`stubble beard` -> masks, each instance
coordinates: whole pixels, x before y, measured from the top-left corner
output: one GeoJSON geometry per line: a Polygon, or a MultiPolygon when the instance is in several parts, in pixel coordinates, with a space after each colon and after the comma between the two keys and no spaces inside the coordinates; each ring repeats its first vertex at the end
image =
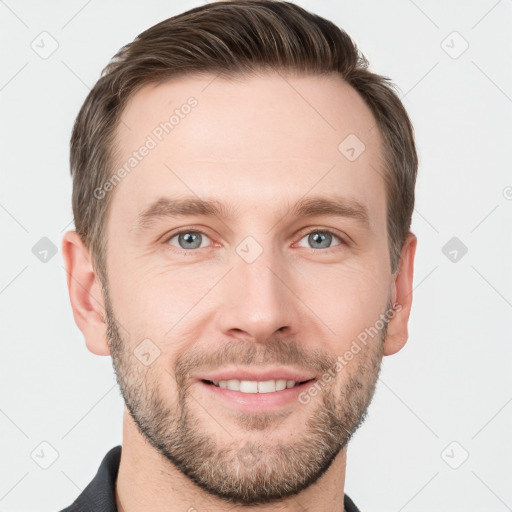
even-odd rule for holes
{"type": "MultiPolygon", "coordinates": [[[[246,437],[234,437],[227,420],[215,410],[207,411],[211,404],[203,404],[192,392],[190,382],[183,371],[188,365],[176,365],[174,378],[178,396],[170,406],[160,393],[164,372],[157,373],[143,366],[134,356],[128,340],[123,340],[108,297],[108,291],[104,290],[105,297],[107,332],[115,374],[127,408],[142,435],[158,452],[205,492],[234,504],[246,505],[269,504],[297,494],[320,479],[366,418],[380,370],[387,325],[380,331],[380,339],[375,339],[342,369],[335,380],[322,386],[317,399],[297,406],[311,408],[305,427],[288,442],[279,442],[283,429],[279,427],[294,410],[274,413],[235,413],[237,433],[242,428],[250,434],[246,437]],[[219,431],[216,436],[211,430],[219,431]]],[[[280,353],[293,348],[284,340],[276,340],[280,353]]],[[[294,428],[289,419],[285,428],[294,428]]]]}

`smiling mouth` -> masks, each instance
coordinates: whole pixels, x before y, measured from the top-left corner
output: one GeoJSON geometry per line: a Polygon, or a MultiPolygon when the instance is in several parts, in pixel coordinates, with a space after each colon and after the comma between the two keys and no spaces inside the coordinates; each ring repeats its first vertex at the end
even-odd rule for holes
{"type": "Polygon", "coordinates": [[[291,380],[279,379],[281,380],[255,381],[234,379],[215,382],[213,381],[203,379],[202,382],[221,388],[239,392],[252,394],[259,393],[271,393],[281,391],[302,385],[309,382],[312,382],[314,379],[298,382],[291,380]]]}

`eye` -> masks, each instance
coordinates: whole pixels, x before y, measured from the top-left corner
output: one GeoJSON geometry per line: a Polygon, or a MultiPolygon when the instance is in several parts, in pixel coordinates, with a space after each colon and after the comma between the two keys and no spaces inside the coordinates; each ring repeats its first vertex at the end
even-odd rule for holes
{"type": "Polygon", "coordinates": [[[336,235],[330,231],[326,230],[315,230],[310,232],[302,238],[299,242],[299,246],[305,247],[301,244],[302,240],[306,239],[306,243],[310,244],[309,248],[316,249],[328,249],[332,248],[331,244],[333,240],[337,240],[341,243],[334,245],[342,245],[343,243],[340,237],[336,235]]]}
{"type": "Polygon", "coordinates": [[[208,243],[204,243],[209,239],[206,234],[200,231],[187,229],[178,232],[173,235],[166,241],[171,245],[180,249],[188,250],[195,249],[203,248],[208,246],[208,243]],[[176,239],[178,246],[171,242],[176,239]]]}
{"type": "MultiPolygon", "coordinates": [[[[183,229],[168,237],[166,243],[185,252],[208,247],[210,239],[204,232],[196,229],[183,229]]],[[[315,229],[303,236],[297,244],[302,247],[305,247],[316,250],[321,249],[328,250],[340,245],[346,245],[341,237],[328,230],[315,229]],[[305,239],[307,246],[303,245],[305,239]],[[337,239],[338,243],[333,244],[337,239]]]]}

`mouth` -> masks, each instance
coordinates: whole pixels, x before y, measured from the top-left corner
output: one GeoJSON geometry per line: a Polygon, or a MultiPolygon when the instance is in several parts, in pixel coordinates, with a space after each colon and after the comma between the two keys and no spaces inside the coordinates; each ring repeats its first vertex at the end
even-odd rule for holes
{"type": "Polygon", "coordinates": [[[276,380],[268,380],[262,381],[233,379],[227,380],[213,381],[202,378],[202,382],[208,385],[215,387],[248,394],[267,393],[274,393],[301,386],[314,381],[316,379],[311,379],[302,381],[298,381],[282,379],[276,380]]]}
{"type": "Polygon", "coordinates": [[[300,404],[300,396],[312,386],[317,379],[309,375],[302,375],[292,371],[273,371],[262,372],[258,375],[251,374],[247,371],[234,370],[224,372],[224,374],[204,376],[198,378],[196,382],[199,384],[199,388],[205,393],[207,403],[213,406],[218,404],[230,410],[237,410],[244,413],[259,414],[266,412],[278,411],[284,408],[290,410],[300,404]],[[274,380],[270,378],[272,373],[276,374],[274,380]]]}

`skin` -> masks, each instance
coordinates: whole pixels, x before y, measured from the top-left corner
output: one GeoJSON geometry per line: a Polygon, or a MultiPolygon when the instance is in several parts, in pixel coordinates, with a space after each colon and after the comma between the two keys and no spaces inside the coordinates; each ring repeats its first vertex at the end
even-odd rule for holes
{"type": "Polygon", "coordinates": [[[382,141],[371,112],[354,90],[336,76],[292,76],[273,72],[234,80],[203,76],[189,76],[142,88],[130,99],[117,133],[119,167],[159,124],[192,95],[199,103],[115,188],[107,224],[108,247],[106,257],[108,288],[104,290],[94,271],[90,253],[73,230],[64,235],[62,248],[68,274],[68,286],[74,317],[91,353],[111,356],[125,402],[122,453],[115,498],[120,512],[204,510],[343,511],[347,442],[363,420],[374,391],[382,357],[398,352],[407,342],[416,237],[410,232],[402,248],[399,271],[391,275],[387,236],[382,141]],[[261,369],[282,366],[308,370],[319,380],[365,328],[372,327],[392,303],[400,306],[390,320],[307,404],[292,402],[273,412],[243,413],[215,399],[192,377],[205,371],[244,366],[261,369]],[[237,209],[237,216],[228,219],[198,215],[159,219],[147,230],[136,229],[138,214],[157,198],[174,195],[213,198],[237,209]],[[357,200],[368,208],[368,228],[352,218],[325,215],[303,218],[288,215],[289,207],[302,198],[314,196],[329,197],[335,195],[357,200]],[[356,134],[366,147],[357,160],[349,161],[337,148],[347,134],[356,134]],[[182,227],[205,232],[200,249],[182,248],[174,232],[182,227]],[[263,251],[249,264],[235,250],[248,235],[254,237],[263,251]],[[147,367],[133,353],[145,338],[160,352],[147,367]],[[327,230],[340,237],[327,240],[327,247],[313,245],[309,233],[327,230]]]}

